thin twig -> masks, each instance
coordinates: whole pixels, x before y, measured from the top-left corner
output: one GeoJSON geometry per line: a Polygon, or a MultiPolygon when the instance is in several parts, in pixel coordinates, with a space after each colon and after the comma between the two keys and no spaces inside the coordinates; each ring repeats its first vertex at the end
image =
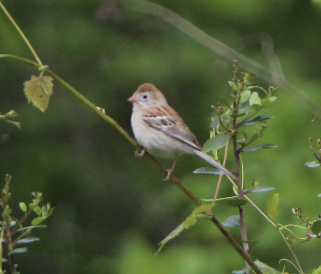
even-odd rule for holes
{"type": "Polygon", "coordinates": [[[43,66],[42,62],[41,61],[36,52],[20,28],[14,20],[10,14],[0,0],[0,7],[6,15],[18,32],[24,41],[35,58],[39,65],[43,66]]]}

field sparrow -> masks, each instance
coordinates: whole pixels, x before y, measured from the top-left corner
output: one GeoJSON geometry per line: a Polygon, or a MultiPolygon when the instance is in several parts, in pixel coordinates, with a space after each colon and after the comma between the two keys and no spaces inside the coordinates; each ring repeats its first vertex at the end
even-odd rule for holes
{"type": "Polygon", "coordinates": [[[219,169],[225,174],[235,178],[235,175],[233,174],[207,154],[202,151],[195,136],[185,124],[183,120],[173,108],[169,106],[163,94],[153,84],[145,83],[138,87],[138,88],[128,100],[133,103],[133,110],[131,118],[131,124],[133,132],[138,143],[140,145],[144,148],[140,155],[143,155],[146,150],[153,155],[175,159],[172,168],[168,170],[168,173],[165,180],[169,179],[175,167],[178,156],[183,153],[195,154],[203,159],[215,167],[219,169]]]}

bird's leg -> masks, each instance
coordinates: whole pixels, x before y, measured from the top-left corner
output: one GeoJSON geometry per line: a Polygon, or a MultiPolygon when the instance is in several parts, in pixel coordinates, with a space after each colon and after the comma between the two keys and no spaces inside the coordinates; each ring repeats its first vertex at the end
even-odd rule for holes
{"type": "Polygon", "coordinates": [[[169,169],[167,169],[167,174],[165,178],[165,179],[162,180],[167,181],[169,180],[171,176],[173,171],[174,171],[177,161],[178,157],[178,156],[177,154],[176,156],[173,163],[172,167],[169,169]]]}
{"type": "Polygon", "coordinates": [[[141,157],[146,153],[146,149],[144,148],[140,151],[142,152],[138,152],[138,148],[135,152],[135,155],[141,157]]]}

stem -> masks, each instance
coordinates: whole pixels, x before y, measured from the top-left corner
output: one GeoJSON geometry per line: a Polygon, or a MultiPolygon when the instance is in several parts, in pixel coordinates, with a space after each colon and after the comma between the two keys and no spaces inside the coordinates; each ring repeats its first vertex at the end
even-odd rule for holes
{"type": "Polygon", "coordinates": [[[10,14],[0,0],[0,7],[6,15],[18,32],[22,38],[29,48],[29,49],[38,63],[39,65],[43,66],[43,65],[40,59],[32,46],[25,35],[24,34],[20,28],[16,23],[10,14]]]}
{"type": "MultiPolygon", "coordinates": [[[[212,203],[214,205],[217,199],[219,190],[220,188],[223,176],[223,174],[221,171],[220,175],[216,188],[212,203]]],[[[230,136],[229,134],[228,139],[226,143],[222,165],[225,167],[226,163],[228,150],[229,144],[231,138],[231,134],[230,136]]]]}

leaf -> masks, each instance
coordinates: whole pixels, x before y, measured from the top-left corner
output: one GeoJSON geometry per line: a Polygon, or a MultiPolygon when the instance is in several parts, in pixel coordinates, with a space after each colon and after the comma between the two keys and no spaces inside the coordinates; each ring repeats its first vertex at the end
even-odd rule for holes
{"type": "Polygon", "coordinates": [[[186,218],[185,221],[178,226],[168,235],[159,243],[160,247],[156,253],[155,255],[157,255],[168,241],[176,237],[184,230],[186,230],[197,222],[198,215],[201,213],[206,213],[214,206],[211,204],[202,204],[202,205],[194,209],[194,210],[191,215],[186,218]]]}
{"type": "Polygon", "coordinates": [[[27,250],[27,247],[23,247],[21,248],[17,248],[10,252],[10,254],[18,254],[27,252],[28,248],[27,250]]]}
{"type": "Polygon", "coordinates": [[[258,187],[247,191],[247,193],[255,193],[266,192],[274,190],[276,188],[270,187],[258,187]]]}
{"type": "Polygon", "coordinates": [[[205,152],[208,152],[212,150],[217,150],[223,147],[225,147],[228,139],[228,135],[218,135],[214,137],[207,140],[203,146],[202,150],[205,152]]]}
{"type": "Polygon", "coordinates": [[[243,199],[245,198],[240,199],[236,197],[232,197],[234,198],[229,198],[226,200],[227,204],[233,207],[236,207],[244,205],[247,203],[247,200],[243,199]]]}
{"type": "Polygon", "coordinates": [[[316,161],[311,161],[313,162],[306,162],[304,165],[310,168],[315,168],[320,166],[320,163],[316,161]]]}
{"type": "Polygon", "coordinates": [[[321,220],[316,220],[318,221],[315,221],[312,225],[311,229],[314,234],[319,234],[321,231],[321,220]]]}
{"type": "Polygon", "coordinates": [[[238,227],[240,224],[240,219],[239,215],[232,215],[234,216],[229,216],[225,221],[221,223],[223,226],[232,228],[233,227],[238,227]]]}
{"type": "Polygon", "coordinates": [[[215,168],[207,167],[201,167],[193,171],[194,174],[202,174],[215,175],[219,175],[221,174],[221,170],[215,168]]]}
{"type": "Polygon", "coordinates": [[[40,228],[45,228],[48,226],[44,225],[40,225],[36,226],[30,226],[18,229],[17,228],[17,232],[22,232],[28,230],[34,229],[37,228],[37,229],[40,228]]]}
{"type": "Polygon", "coordinates": [[[242,124],[244,126],[250,126],[258,122],[274,118],[273,116],[257,116],[247,121],[242,124]]]}
{"type": "Polygon", "coordinates": [[[25,203],[23,202],[19,202],[19,206],[22,211],[25,212],[27,211],[27,207],[25,203]]]}
{"type": "Polygon", "coordinates": [[[273,102],[277,100],[277,97],[275,96],[271,96],[269,99],[270,102],[273,102]]]}
{"type": "Polygon", "coordinates": [[[27,98],[29,103],[31,102],[32,104],[43,112],[47,109],[50,99],[51,94],[52,96],[53,88],[52,77],[48,76],[43,76],[39,77],[35,76],[31,76],[31,80],[25,82],[24,85],[24,92],[27,98]]]}
{"type": "Polygon", "coordinates": [[[261,101],[261,103],[262,107],[267,108],[269,108],[272,104],[272,102],[267,98],[263,98],[261,101]]]}
{"type": "Polygon", "coordinates": [[[277,146],[272,144],[265,144],[263,145],[255,146],[242,149],[242,152],[250,152],[259,150],[269,148],[277,148],[277,146]]]}
{"type": "Polygon", "coordinates": [[[278,271],[275,269],[263,263],[258,260],[256,260],[255,263],[260,269],[263,272],[261,273],[268,274],[281,274],[286,272],[282,272],[278,271]]]}
{"type": "Polygon", "coordinates": [[[276,219],[278,215],[279,196],[279,195],[279,193],[274,193],[271,198],[268,200],[267,205],[267,214],[272,220],[276,220],[276,219]]]}
{"type": "Polygon", "coordinates": [[[40,239],[35,237],[28,237],[24,238],[20,240],[19,240],[15,243],[20,244],[26,244],[31,243],[36,241],[40,241],[40,239]]]}
{"type": "Polygon", "coordinates": [[[37,217],[33,219],[31,223],[33,225],[31,226],[36,226],[42,222],[42,221],[46,219],[45,217],[37,217]]]}
{"type": "Polygon", "coordinates": [[[251,91],[250,90],[246,90],[242,92],[241,95],[241,99],[240,101],[241,103],[246,101],[249,100],[249,99],[251,95],[251,91]]]}
{"type": "Polygon", "coordinates": [[[249,104],[250,106],[257,105],[261,106],[261,99],[258,94],[257,92],[252,92],[252,93],[249,100],[249,104]]]}

